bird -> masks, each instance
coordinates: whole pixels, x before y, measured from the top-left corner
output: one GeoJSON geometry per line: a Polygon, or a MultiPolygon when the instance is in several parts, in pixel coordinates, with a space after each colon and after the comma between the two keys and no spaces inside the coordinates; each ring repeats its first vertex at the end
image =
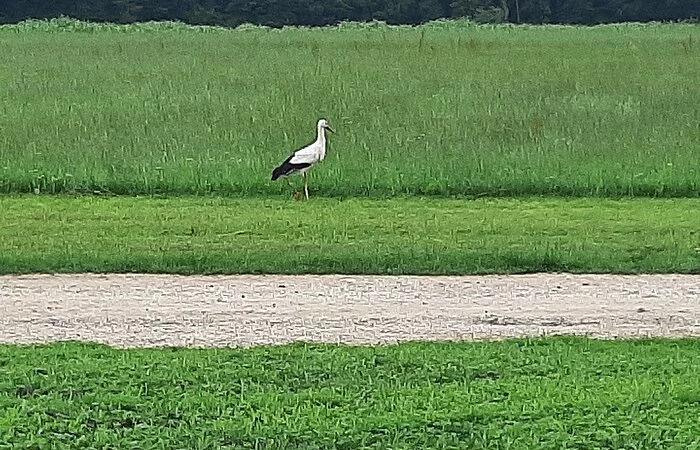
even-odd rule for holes
{"type": "Polygon", "coordinates": [[[316,164],[324,159],[326,154],[326,131],[335,132],[326,119],[320,119],[317,123],[317,138],[313,143],[296,151],[281,164],[273,170],[271,180],[275,181],[280,178],[285,178],[297,173],[302,175],[304,182],[304,191],[306,199],[309,199],[308,188],[308,177],[307,172],[316,164]]]}

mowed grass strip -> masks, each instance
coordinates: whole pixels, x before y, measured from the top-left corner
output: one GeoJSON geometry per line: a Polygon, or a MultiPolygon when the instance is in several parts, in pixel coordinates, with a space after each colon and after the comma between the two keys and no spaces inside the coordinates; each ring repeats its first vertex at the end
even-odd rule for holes
{"type": "Polygon", "coordinates": [[[32,346],[0,345],[0,447],[15,448],[69,447],[74,448],[246,448],[269,449],[296,448],[477,448],[481,449],[640,448],[688,449],[700,446],[700,379],[697,375],[700,340],[595,341],[578,337],[472,343],[413,343],[387,347],[353,347],[303,344],[246,349],[147,349],[117,350],[105,346],[72,343],[32,346]]]}
{"type": "Polygon", "coordinates": [[[297,203],[291,199],[169,198],[20,196],[0,198],[0,273],[41,272],[262,273],[436,274],[510,273],[552,271],[625,273],[646,272],[700,273],[700,199],[645,199],[623,200],[589,199],[491,199],[469,200],[446,199],[340,200],[315,198],[297,203]]]}
{"type": "Polygon", "coordinates": [[[466,195],[521,196],[525,195],[699,197],[700,177],[697,161],[700,109],[697,75],[700,71],[700,40],[696,24],[613,25],[594,27],[475,26],[464,22],[436,23],[414,28],[359,25],[314,29],[206,29],[164,24],[129,26],[95,25],[65,21],[0,27],[1,52],[8,63],[0,66],[3,99],[0,108],[0,193],[40,193],[185,194],[214,193],[227,196],[274,195],[284,191],[284,184],[268,182],[272,169],[295,149],[313,140],[316,120],[325,116],[336,129],[325,164],[314,170],[314,184],[327,196],[466,195]]]}

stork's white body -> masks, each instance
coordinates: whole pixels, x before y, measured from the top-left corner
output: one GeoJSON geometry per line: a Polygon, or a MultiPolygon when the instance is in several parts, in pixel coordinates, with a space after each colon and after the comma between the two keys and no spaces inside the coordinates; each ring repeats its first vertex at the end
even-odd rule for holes
{"type": "Polygon", "coordinates": [[[317,139],[311,144],[295,152],[289,162],[292,164],[310,164],[310,166],[298,170],[298,173],[306,173],[312,166],[325,159],[326,151],[326,137],[324,128],[319,125],[317,129],[317,139]]]}

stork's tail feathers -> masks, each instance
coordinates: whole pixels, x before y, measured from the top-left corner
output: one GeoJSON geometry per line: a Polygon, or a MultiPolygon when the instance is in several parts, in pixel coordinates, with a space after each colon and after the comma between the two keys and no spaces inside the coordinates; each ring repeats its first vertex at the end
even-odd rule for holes
{"type": "Polygon", "coordinates": [[[297,172],[306,169],[312,165],[309,163],[291,163],[292,157],[290,157],[284,162],[273,170],[271,180],[274,181],[281,177],[289,176],[297,172]]]}
{"type": "Polygon", "coordinates": [[[293,167],[287,162],[285,162],[273,170],[271,180],[275,181],[281,177],[284,176],[288,175],[293,169],[293,167]]]}

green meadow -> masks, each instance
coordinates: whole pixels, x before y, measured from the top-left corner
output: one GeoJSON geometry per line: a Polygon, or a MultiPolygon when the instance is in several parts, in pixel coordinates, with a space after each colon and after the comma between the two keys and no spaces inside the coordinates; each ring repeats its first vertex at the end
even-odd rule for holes
{"type": "Polygon", "coordinates": [[[0,273],[40,272],[259,273],[438,274],[466,274],[547,272],[551,271],[625,273],[700,273],[700,199],[482,199],[467,201],[456,199],[313,199],[304,203],[287,199],[174,197],[170,198],[23,196],[0,198],[0,273]]]}
{"type": "Polygon", "coordinates": [[[316,29],[244,27],[228,29],[161,23],[124,26],[93,24],[63,19],[0,27],[0,48],[8,63],[0,66],[4,96],[0,108],[0,271],[4,273],[43,271],[117,271],[237,273],[401,273],[444,274],[554,271],[595,272],[699,272],[700,92],[697,88],[700,54],[697,24],[614,25],[591,27],[533,26],[478,26],[465,22],[437,22],[418,27],[351,24],[316,29]],[[292,202],[293,189],[283,182],[271,183],[270,171],[292,151],[313,140],[318,117],[328,118],[335,129],[326,160],[310,172],[311,201],[292,202]]]}
{"type": "Polygon", "coordinates": [[[32,346],[0,346],[0,448],[297,449],[535,449],[697,449],[700,445],[700,380],[697,376],[700,340],[595,341],[577,337],[480,343],[414,343],[388,347],[352,347],[302,344],[248,349],[114,349],[103,346],[73,343],[32,346]]]}
{"type": "Polygon", "coordinates": [[[0,27],[0,46],[5,64],[0,65],[3,100],[0,104],[0,193],[212,194],[224,196],[289,197],[289,186],[269,182],[270,171],[292,151],[314,140],[316,120],[325,116],[335,128],[326,162],[311,172],[312,195],[328,197],[457,196],[499,196],[698,197],[700,186],[698,159],[700,128],[700,27],[690,24],[613,25],[592,27],[534,26],[478,26],[463,22],[438,22],[419,27],[347,24],[319,29],[289,28],[278,30],[250,27],[229,30],[172,24],[94,25],[64,19],[0,27]]]}

